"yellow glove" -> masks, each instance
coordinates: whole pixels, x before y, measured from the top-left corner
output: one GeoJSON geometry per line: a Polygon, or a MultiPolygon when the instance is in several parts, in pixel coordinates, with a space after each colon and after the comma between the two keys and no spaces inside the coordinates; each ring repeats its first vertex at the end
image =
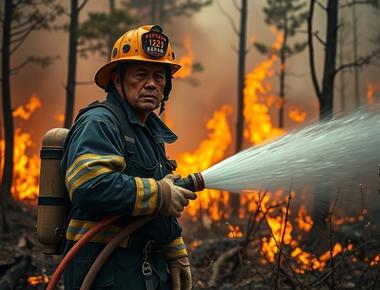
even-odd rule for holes
{"type": "Polygon", "coordinates": [[[188,261],[188,257],[182,257],[177,259],[168,261],[168,264],[171,275],[172,286],[172,290],[190,290],[192,287],[192,279],[189,260],[188,261]]]}

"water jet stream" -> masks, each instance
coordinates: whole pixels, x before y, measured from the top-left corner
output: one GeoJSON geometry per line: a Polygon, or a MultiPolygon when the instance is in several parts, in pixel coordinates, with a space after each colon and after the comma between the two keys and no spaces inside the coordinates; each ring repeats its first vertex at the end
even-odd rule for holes
{"type": "Polygon", "coordinates": [[[251,190],[260,190],[284,188],[302,189],[308,186],[314,186],[336,190],[345,187],[352,189],[359,188],[364,182],[373,186],[378,186],[378,165],[380,161],[380,108],[371,108],[362,108],[349,115],[327,121],[311,124],[302,129],[294,131],[270,143],[250,148],[236,154],[214,165],[200,173],[203,178],[205,188],[223,190],[238,193],[251,190]]]}

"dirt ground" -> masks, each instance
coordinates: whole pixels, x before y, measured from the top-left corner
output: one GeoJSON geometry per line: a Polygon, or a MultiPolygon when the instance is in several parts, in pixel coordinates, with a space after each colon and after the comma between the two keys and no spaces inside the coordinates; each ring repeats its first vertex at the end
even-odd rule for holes
{"type": "MultiPolygon", "coordinates": [[[[350,251],[343,252],[330,261],[323,271],[315,271],[311,268],[303,273],[297,273],[296,268],[297,264],[293,261],[288,248],[283,248],[282,256],[273,263],[266,262],[260,251],[260,244],[261,236],[269,233],[263,229],[256,232],[257,237],[246,245],[243,238],[230,239],[217,235],[213,235],[211,230],[200,240],[188,242],[193,275],[194,285],[193,289],[219,289],[223,290],[234,289],[248,290],[253,289],[380,289],[380,254],[376,263],[373,258],[380,253],[379,239],[379,229],[368,224],[364,221],[340,227],[334,233],[334,239],[343,243],[350,237],[353,247],[350,251]]],[[[8,288],[2,288],[1,282],[4,277],[17,277],[14,289],[45,289],[46,283],[45,278],[51,274],[60,260],[60,256],[51,256],[43,254],[42,247],[38,241],[35,229],[36,221],[36,207],[24,205],[17,211],[8,211],[7,218],[11,229],[10,233],[0,233],[0,290],[8,288]],[[33,275],[35,280],[35,285],[31,285],[29,279],[33,275]],[[12,272],[23,271],[17,275],[12,276],[12,272]]],[[[57,289],[64,289],[61,282],[57,289]]]]}

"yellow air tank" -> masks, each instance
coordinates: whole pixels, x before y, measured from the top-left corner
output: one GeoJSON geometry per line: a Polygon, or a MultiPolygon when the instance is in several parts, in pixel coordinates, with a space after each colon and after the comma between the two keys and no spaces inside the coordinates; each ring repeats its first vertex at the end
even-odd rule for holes
{"type": "Polygon", "coordinates": [[[60,168],[60,163],[63,153],[64,142],[69,130],[64,128],[55,128],[47,132],[43,138],[41,152],[41,163],[39,191],[37,219],[37,233],[38,239],[44,247],[44,254],[60,254],[63,238],[64,238],[65,216],[66,190],[60,168]]]}

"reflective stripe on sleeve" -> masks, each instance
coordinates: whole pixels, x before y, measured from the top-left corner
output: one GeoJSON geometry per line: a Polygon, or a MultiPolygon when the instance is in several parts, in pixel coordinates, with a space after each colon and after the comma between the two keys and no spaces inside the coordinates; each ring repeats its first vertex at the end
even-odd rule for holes
{"type": "Polygon", "coordinates": [[[132,214],[134,216],[149,215],[154,213],[156,209],[157,205],[157,201],[158,189],[157,184],[155,180],[151,178],[145,178],[135,177],[136,187],[136,198],[134,208],[132,214]]]}
{"type": "Polygon", "coordinates": [[[122,172],[126,165],[124,158],[120,156],[116,155],[105,155],[87,154],[83,154],[75,159],[72,164],[66,172],[66,176],[65,181],[71,198],[73,193],[77,188],[83,184],[104,173],[117,172],[122,172]]]}
{"type": "Polygon", "coordinates": [[[188,254],[182,237],[179,237],[164,247],[163,252],[164,255],[167,260],[177,259],[183,257],[188,256],[188,254]]]}

